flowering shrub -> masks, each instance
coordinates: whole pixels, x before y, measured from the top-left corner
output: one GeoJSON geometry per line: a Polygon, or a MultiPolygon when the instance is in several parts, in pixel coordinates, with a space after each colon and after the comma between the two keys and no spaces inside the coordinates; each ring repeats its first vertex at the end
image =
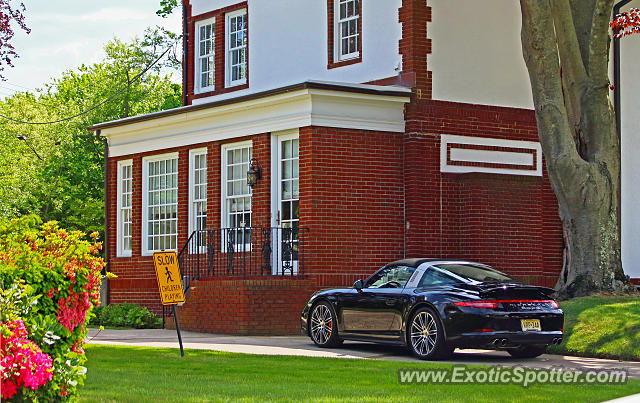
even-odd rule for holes
{"type": "Polygon", "coordinates": [[[2,397],[11,400],[35,400],[50,401],[63,400],[74,397],[77,392],[77,386],[83,383],[86,371],[82,365],[86,360],[82,346],[87,333],[86,321],[91,308],[98,303],[102,269],[105,263],[98,255],[101,244],[95,241],[96,234],[92,234],[93,241],[84,241],[82,232],[61,230],[55,222],[42,223],[35,215],[13,220],[0,220],[0,269],[1,275],[0,322],[2,333],[2,397]]]}
{"type": "Polygon", "coordinates": [[[615,38],[621,38],[625,36],[631,35],[635,33],[640,33],[640,9],[636,8],[632,8],[627,11],[619,14],[615,16],[613,20],[610,24],[615,38]]]}
{"type": "Polygon", "coordinates": [[[53,365],[51,357],[43,353],[39,346],[35,344],[27,338],[27,332],[24,326],[24,322],[20,320],[16,320],[6,324],[0,337],[0,344],[2,372],[2,398],[9,399],[16,394],[18,388],[25,387],[35,390],[52,379],[53,365]]]}

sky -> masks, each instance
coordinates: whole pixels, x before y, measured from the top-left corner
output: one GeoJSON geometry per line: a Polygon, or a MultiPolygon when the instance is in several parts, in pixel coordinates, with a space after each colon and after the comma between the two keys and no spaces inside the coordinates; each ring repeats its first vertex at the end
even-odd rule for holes
{"type": "Polygon", "coordinates": [[[75,68],[83,64],[89,64],[100,61],[104,56],[103,45],[113,37],[128,40],[136,36],[142,37],[146,27],[160,25],[177,33],[181,33],[181,12],[179,8],[165,20],[154,13],[159,7],[160,0],[23,0],[26,7],[25,21],[31,30],[29,36],[14,25],[15,35],[12,42],[20,57],[13,60],[14,68],[8,67],[3,73],[7,81],[0,81],[0,98],[10,95],[17,91],[33,90],[41,87],[52,78],[59,77],[63,71],[75,68]]]}

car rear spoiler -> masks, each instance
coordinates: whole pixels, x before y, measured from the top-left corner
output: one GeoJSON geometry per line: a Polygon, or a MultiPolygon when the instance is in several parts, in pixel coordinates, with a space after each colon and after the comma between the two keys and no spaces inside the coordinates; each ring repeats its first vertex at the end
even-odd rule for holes
{"type": "Polygon", "coordinates": [[[505,296],[514,292],[520,293],[521,292],[534,294],[537,293],[541,293],[548,297],[552,297],[556,290],[547,287],[537,286],[533,286],[518,284],[502,284],[491,287],[483,288],[479,293],[480,298],[500,298],[505,296]]]}

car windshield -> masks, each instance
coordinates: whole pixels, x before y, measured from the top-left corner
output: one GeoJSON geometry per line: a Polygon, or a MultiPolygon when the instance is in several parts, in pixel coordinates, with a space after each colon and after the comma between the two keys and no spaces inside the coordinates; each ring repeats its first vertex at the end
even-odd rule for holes
{"type": "Polygon", "coordinates": [[[465,279],[483,282],[505,282],[514,281],[513,279],[504,273],[486,266],[480,266],[468,264],[440,264],[435,266],[465,279]]]}

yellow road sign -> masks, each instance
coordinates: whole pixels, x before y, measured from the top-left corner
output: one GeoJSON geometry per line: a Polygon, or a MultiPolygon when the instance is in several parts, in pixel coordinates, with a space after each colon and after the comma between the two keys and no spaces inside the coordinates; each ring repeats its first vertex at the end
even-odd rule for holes
{"type": "Polygon", "coordinates": [[[184,301],[184,296],[176,252],[155,252],[153,255],[153,259],[160,293],[163,305],[173,305],[184,301]]]}

